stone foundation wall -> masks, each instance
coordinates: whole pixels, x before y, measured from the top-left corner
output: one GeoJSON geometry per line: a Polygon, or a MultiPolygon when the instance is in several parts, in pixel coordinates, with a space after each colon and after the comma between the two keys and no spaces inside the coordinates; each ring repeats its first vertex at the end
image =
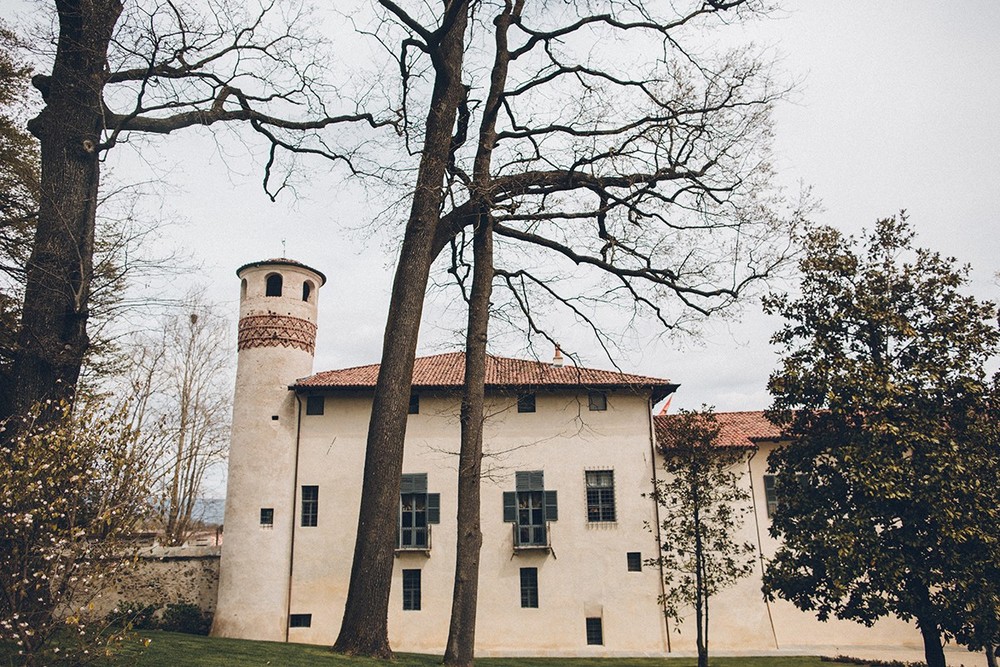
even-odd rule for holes
{"type": "Polygon", "coordinates": [[[168,604],[185,602],[197,605],[203,612],[214,613],[216,605],[219,575],[220,546],[206,547],[149,547],[141,549],[134,566],[116,574],[112,585],[92,602],[91,613],[98,617],[103,617],[112,612],[119,602],[138,602],[144,605],[163,606],[168,604]]]}

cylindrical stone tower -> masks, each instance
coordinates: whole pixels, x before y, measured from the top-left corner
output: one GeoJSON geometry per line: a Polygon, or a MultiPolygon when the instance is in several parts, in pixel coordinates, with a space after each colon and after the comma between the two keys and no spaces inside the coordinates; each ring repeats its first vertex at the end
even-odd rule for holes
{"type": "Polygon", "coordinates": [[[312,373],[316,330],[318,291],[325,281],[324,274],[296,261],[280,258],[251,263],[238,268],[237,275],[241,280],[240,317],[238,331],[238,361],[234,399],[219,590],[213,635],[284,641],[286,637],[288,597],[296,495],[295,487],[298,403],[288,385],[312,373]]]}

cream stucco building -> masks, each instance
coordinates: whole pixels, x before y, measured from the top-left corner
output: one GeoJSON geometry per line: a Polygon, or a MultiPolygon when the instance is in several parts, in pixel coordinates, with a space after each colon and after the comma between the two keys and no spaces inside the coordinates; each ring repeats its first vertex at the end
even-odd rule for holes
{"type": "MultiPolygon", "coordinates": [[[[659,605],[661,574],[645,562],[657,553],[659,508],[645,495],[658,472],[657,435],[669,427],[669,418],[653,415],[652,406],[678,388],[667,380],[553,363],[491,357],[488,368],[485,477],[482,490],[482,548],[476,654],[577,656],[662,655],[693,652],[692,628],[669,628],[659,605]]],[[[337,635],[348,587],[376,365],[312,374],[317,306],[324,275],[292,260],[278,259],[241,266],[239,353],[219,594],[213,634],[224,636],[332,645],[337,635]]],[[[406,441],[389,623],[391,645],[399,651],[442,653],[446,641],[454,571],[460,395],[464,363],[461,352],[420,358],[416,362],[406,441]]],[[[766,604],[760,595],[760,571],[713,600],[712,649],[721,653],[837,653],[917,659],[922,643],[913,626],[890,621],[869,629],[850,623],[821,623],[783,602],[766,604]]],[[[748,448],[745,482],[753,492],[754,514],[741,537],[758,544],[764,558],[776,547],[767,535],[766,455],[775,445],[773,430],[758,413],[722,413],[726,444],[748,448]]]]}

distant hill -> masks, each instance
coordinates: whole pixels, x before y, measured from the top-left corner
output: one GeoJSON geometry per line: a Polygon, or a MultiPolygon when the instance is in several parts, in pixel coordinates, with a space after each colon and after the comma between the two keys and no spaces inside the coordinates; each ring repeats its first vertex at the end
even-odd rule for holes
{"type": "Polygon", "coordinates": [[[193,513],[193,518],[202,522],[208,525],[220,525],[224,523],[224,516],[225,498],[199,498],[196,501],[193,513]]]}

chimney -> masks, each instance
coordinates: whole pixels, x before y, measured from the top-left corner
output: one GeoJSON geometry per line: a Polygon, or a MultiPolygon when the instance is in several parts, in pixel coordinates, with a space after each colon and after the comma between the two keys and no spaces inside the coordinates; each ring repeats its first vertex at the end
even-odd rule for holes
{"type": "Polygon", "coordinates": [[[554,356],[552,361],[552,365],[556,367],[560,367],[564,365],[564,360],[562,355],[560,346],[556,343],[554,356]]]}

